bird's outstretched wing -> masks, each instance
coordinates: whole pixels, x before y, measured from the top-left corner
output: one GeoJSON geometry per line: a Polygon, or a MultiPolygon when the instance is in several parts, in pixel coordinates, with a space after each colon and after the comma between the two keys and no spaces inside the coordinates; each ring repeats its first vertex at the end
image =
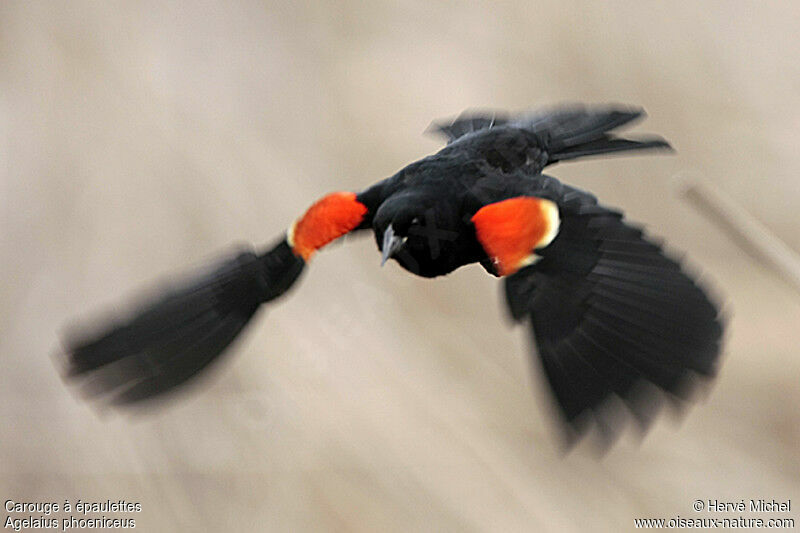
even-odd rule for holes
{"type": "Polygon", "coordinates": [[[170,392],[197,375],[222,355],[254,315],[261,305],[285,293],[297,280],[311,256],[321,247],[358,227],[368,210],[352,193],[341,192],[329,194],[314,204],[291,227],[286,236],[261,255],[248,250],[220,262],[217,266],[149,299],[122,318],[90,331],[85,327],[67,335],[64,341],[64,373],[68,379],[79,382],[84,392],[98,398],[102,402],[117,404],[132,404],[170,392]]]}
{"type": "MultiPolygon", "coordinates": [[[[560,203],[557,235],[537,251],[537,261],[514,272],[504,279],[507,303],[514,319],[528,324],[531,328],[541,366],[565,421],[568,437],[577,437],[587,429],[593,420],[610,440],[619,428],[607,425],[608,408],[615,397],[625,403],[636,418],[644,424],[650,420],[655,399],[652,385],[672,396],[685,398],[697,376],[713,376],[719,354],[722,325],[717,308],[681,265],[635,227],[626,223],[621,214],[596,204],[592,197],[575,194],[575,201],[560,203]]],[[[494,208],[490,204],[476,214],[494,208]]]]}
{"type": "Polygon", "coordinates": [[[248,250],[220,262],[217,266],[146,301],[125,317],[104,325],[92,333],[84,328],[65,336],[65,374],[70,379],[79,381],[85,393],[113,404],[129,404],[170,392],[206,368],[221,354],[248,323],[262,303],[282,294],[299,277],[305,262],[293,254],[286,242],[282,242],[261,256],[248,250]]]}

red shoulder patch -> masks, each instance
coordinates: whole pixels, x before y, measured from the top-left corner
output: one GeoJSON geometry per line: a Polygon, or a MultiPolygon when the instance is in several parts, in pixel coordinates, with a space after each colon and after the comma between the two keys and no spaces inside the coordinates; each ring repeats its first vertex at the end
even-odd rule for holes
{"type": "Polygon", "coordinates": [[[534,250],[545,246],[551,242],[557,234],[560,220],[557,205],[550,200],[534,197],[522,196],[487,205],[477,211],[471,219],[475,226],[477,238],[489,257],[494,260],[498,273],[503,276],[512,274],[530,262],[534,250]]]}
{"type": "Polygon", "coordinates": [[[367,211],[367,207],[358,201],[354,192],[335,192],[327,195],[312,205],[301,218],[296,221],[288,232],[287,239],[295,254],[307,260],[312,256],[314,252],[332,241],[356,228],[361,222],[367,211]]]}

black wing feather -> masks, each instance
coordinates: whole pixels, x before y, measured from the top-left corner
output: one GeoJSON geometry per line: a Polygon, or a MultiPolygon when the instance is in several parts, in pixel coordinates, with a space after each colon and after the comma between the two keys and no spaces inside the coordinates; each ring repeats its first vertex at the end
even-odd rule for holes
{"type": "Polygon", "coordinates": [[[563,212],[559,236],[541,252],[542,260],[505,279],[506,296],[513,318],[530,322],[543,369],[560,411],[576,434],[585,431],[587,419],[597,419],[604,405],[615,396],[623,400],[637,418],[649,410],[652,396],[642,397],[640,385],[650,383],[674,396],[685,397],[695,376],[714,376],[720,350],[722,324],[716,307],[676,261],[643,236],[642,231],[626,224],[620,214],[591,204],[581,211],[563,212]]]}
{"type": "Polygon", "coordinates": [[[72,379],[81,379],[84,391],[91,395],[103,396],[118,404],[134,403],[171,391],[199,373],[217,359],[248,323],[262,303],[283,294],[296,280],[304,266],[303,260],[294,255],[286,242],[282,242],[261,256],[248,250],[220,263],[216,268],[144,304],[126,318],[105,326],[100,334],[83,331],[65,340],[66,374],[72,379]]]}

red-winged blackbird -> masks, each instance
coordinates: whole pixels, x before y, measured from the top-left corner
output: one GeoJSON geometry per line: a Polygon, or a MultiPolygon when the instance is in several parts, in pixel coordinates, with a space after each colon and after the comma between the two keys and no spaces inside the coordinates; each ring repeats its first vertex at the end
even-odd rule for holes
{"type": "Polygon", "coordinates": [[[530,323],[543,369],[567,426],[580,433],[591,419],[603,423],[605,406],[620,400],[642,421],[648,421],[654,385],[671,396],[683,397],[696,376],[713,376],[720,349],[722,328],[717,309],[680,266],[637,228],[626,223],[621,212],[599,205],[594,196],[541,173],[545,166],[566,160],[621,151],[670,148],[658,136],[634,140],[615,137],[610,131],[644,116],[643,110],[619,106],[597,107],[572,106],[518,116],[465,113],[448,125],[434,124],[434,130],[448,137],[448,144],[437,153],[416,162],[359,193],[339,192],[327,195],[312,206],[271,249],[263,253],[246,251],[145,306],[127,320],[110,325],[103,333],[65,342],[69,377],[89,374],[93,389],[115,403],[134,403],[169,391],[198,373],[224,351],[262,304],[280,296],[292,286],[315,251],[346,233],[372,229],[385,263],[390,257],[411,273],[427,277],[444,275],[463,265],[479,262],[491,275],[504,277],[506,297],[513,319],[530,323]]]}

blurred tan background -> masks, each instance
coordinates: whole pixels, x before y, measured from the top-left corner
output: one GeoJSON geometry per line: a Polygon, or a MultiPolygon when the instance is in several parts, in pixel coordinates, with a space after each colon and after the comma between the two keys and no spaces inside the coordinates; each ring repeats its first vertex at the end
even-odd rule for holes
{"type": "Polygon", "coordinates": [[[701,178],[731,196],[793,248],[800,251],[800,59],[796,2],[616,2],[611,9],[576,2],[458,4],[447,2],[4,2],[0,11],[0,497],[18,501],[119,500],[142,502],[136,528],[145,531],[617,531],[633,529],[633,517],[706,517],[691,510],[694,499],[793,498],[800,506],[800,293],[755,260],[675,193],[677,178],[701,178]],[[236,242],[269,243],[313,200],[332,190],[356,190],[439,148],[438,140],[421,135],[431,121],[476,106],[519,109],[566,100],[642,104],[651,116],[638,130],[661,133],[676,145],[677,155],[590,161],[554,167],[550,174],[593,191],[607,204],[619,206],[686,255],[725,299],[731,317],[723,371],[706,399],[682,417],[661,417],[643,441],[630,432],[602,459],[585,445],[562,457],[550,423],[544,385],[530,370],[526,331],[508,329],[496,282],[475,266],[434,282],[412,277],[393,264],[381,269],[373,239],[352,239],[317,256],[297,292],[258,317],[220,373],[152,417],[101,417],[64,387],[50,361],[64,323],[102,311],[157,279],[215,257],[236,242]]]}

